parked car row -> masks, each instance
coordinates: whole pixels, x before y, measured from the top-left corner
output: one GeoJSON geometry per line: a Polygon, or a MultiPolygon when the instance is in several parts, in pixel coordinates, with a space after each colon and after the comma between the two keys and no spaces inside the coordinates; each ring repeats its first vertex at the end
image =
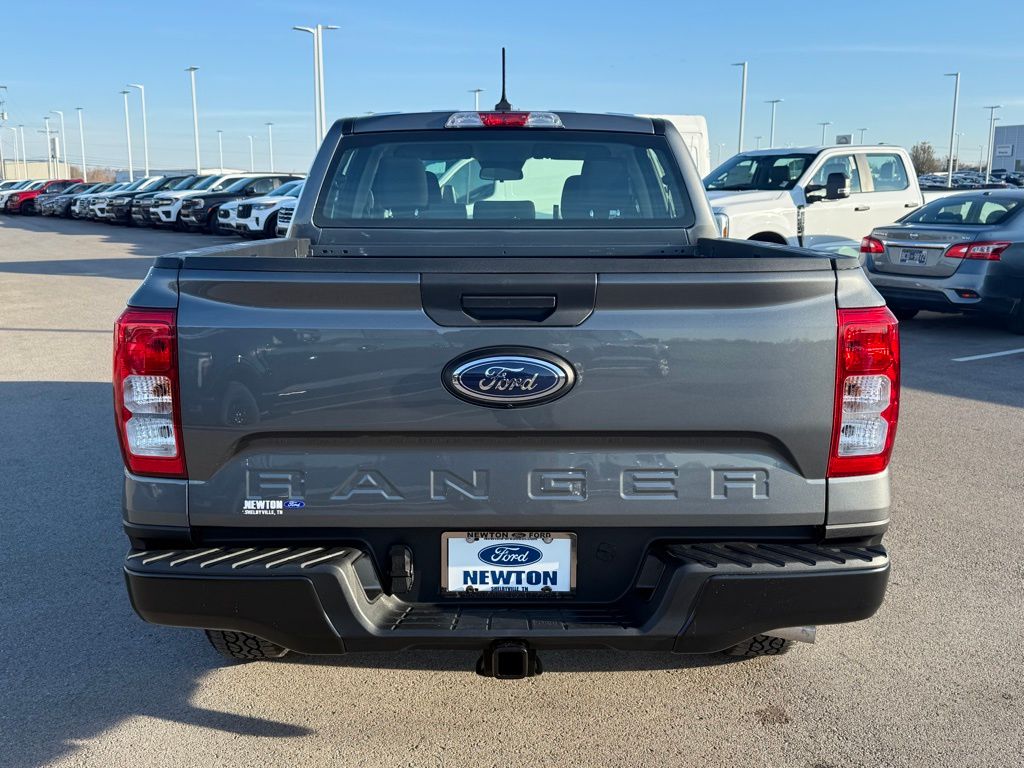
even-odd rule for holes
{"type": "MultiPolygon", "coordinates": [[[[988,182],[986,182],[984,173],[972,170],[965,170],[952,173],[952,187],[956,189],[1001,188],[1024,186],[1024,173],[1009,172],[996,170],[992,172],[988,182]]],[[[935,173],[919,175],[919,183],[922,189],[946,189],[948,174],[944,173],[935,173]]]]}
{"type": "Polygon", "coordinates": [[[150,176],[130,182],[85,183],[80,179],[54,180],[11,180],[0,185],[0,212],[94,220],[131,226],[167,227],[190,231],[203,231],[213,234],[235,233],[247,238],[274,237],[278,235],[281,210],[296,199],[302,189],[303,179],[297,175],[276,173],[223,173],[200,175],[150,176]]]}

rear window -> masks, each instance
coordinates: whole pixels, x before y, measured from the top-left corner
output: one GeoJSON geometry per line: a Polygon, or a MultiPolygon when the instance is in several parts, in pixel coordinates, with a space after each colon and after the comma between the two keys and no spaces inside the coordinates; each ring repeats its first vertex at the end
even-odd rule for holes
{"type": "Polygon", "coordinates": [[[663,136],[587,131],[499,130],[452,130],[370,134],[345,137],[327,173],[328,182],[315,207],[314,222],[321,227],[444,228],[601,228],[684,227],[693,224],[693,212],[677,167],[663,136]]]}
{"type": "Polygon", "coordinates": [[[905,217],[902,221],[906,223],[985,226],[998,225],[1006,220],[1019,209],[1024,200],[1018,198],[985,196],[974,198],[941,198],[925,205],[905,217]]]}

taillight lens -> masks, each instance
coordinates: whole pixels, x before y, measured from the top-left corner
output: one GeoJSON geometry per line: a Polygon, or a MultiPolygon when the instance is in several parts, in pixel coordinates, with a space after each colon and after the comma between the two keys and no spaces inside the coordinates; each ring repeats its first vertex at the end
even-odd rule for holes
{"type": "Polygon", "coordinates": [[[897,425],[899,397],[899,352],[898,323],[887,307],[865,309],[838,309],[838,337],[836,391],[832,442],[828,473],[830,478],[881,472],[889,463],[897,425]]]}
{"type": "Polygon", "coordinates": [[[115,326],[113,372],[114,402],[118,434],[125,465],[134,474],[183,478],[187,476],[183,447],[178,390],[176,317],[174,310],[128,308],[118,319],[115,326]]]}
{"type": "Polygon", "coordinates": [[[998,261],[1005,250],[1010,247],[1011,243],[1003,241],[991,242],[961,243],[952,246],[944,253],[944,257],[962,259],[998,261]]]}
{"type": "Polygon", "coordinates": [[[884,252],[885,248],[884,244],[879,240],[873,237],[868,236],[863,238],[860,245],[860,253],[865,254],[879,254],[884,252]]]}

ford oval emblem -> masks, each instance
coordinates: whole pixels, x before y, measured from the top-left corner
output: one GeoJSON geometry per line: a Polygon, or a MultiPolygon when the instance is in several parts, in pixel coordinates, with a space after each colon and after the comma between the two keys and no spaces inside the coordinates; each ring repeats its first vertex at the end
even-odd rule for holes
{"type": "Polygon", "coordinates": [[[517,348],[479,350],[454,360],[444,370],[444,384],[455,395],[470,402],[491,407],[513,407],[540,404],[564,395],[575,383],[575,371],[569,363],[554,355],[540,350],[517,348]]]}
{"type": "Polygon", "coordinates": [[[543,558],[543,553],[538,548],[523,544],[497,544],[482,548],[477,554],[478,559],[485,564],[493,566],[508,567],[519,567],[539,563],[543,558]]]}

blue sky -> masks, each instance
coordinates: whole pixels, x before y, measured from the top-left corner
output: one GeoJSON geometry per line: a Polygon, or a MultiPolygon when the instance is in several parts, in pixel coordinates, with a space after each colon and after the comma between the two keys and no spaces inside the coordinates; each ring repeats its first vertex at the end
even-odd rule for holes
{"type": "MultiPolygon", "coordinates": [[[[944,154],[948,141],[953,82],[942,73],[962,71],[960,122],[963,158],[973,161],[987,137],[987,104],[1003,104],[1002,123],[1024,123],[1024,46],[1020,45],[1024,8],[1020,2],[986,1],[974,18],[960,2],[898,3],[693,2],[518,1],[505,3],[456,1],[364,3],[250,0],[158,3],[53,1],[8,3],[0,12],[0,84],[5,84],[9,124],[25,123],[29,156],[43,156],[42,117],[52,108],[66,111],[70,159],[79,157],[74,107],[85,107],[87,149],[91,162],[123,167],[126,160],[121,90],[128,81],[146,85],[152,167],[188,167],[192,162],[191,106],[186,66],[197,65],[203,165],[217,166],[217,129],[223,129],[226,165],[248,167],[248,134],[256,136],[257,164],[267,165],[266,121],[273,121],[277,169],[306,170],[313,154],[312,37],[290,30],[296,24],[334,23],[342,29],[327,33],[325,56],[328,117],[375,112],[470,107],[470,88],[483,87],[482,104],[493,104],[499,94],[499,46],[509,48],[509,97],[516,107],[707,115],[713,145],[724,141],[727,154],[736,148],[740,71],[731,62],[750,61],[747,142],[768,134],[769,98],[780,98],[776,143],[816,144],[824,120],[832,121],[830,135],[868,127],[867,140],[908,145],[927,138],[944,154]]],[[[141,120],[137,96],[131,97],[135,161],[142,165],[141,120]]],[[[12,132],[2,131],[6,157],[12,155],[12,132]]]]}

